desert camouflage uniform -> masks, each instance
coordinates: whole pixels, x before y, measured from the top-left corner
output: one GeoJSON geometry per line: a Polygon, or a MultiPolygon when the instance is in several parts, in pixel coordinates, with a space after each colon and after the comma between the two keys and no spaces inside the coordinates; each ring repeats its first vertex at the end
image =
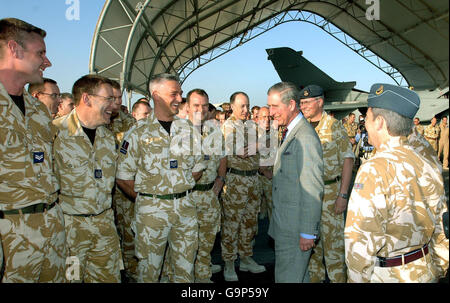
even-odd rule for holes
{"type": "Polygon", "coordinates": [[[341,177],[345,158],[354,158],[351,145],[348,139],[347,132],[339,121],[323,112],[319,123],[315,128],[322,145],[324,166],[324,182],[325,184],[320,226],[320,239],[313,251],[309,265],[310,279],[312,283],[318,283],[325,280],[325,270],[331,282],[336,283],[346,283],[346,278],[345,256],[344,245],[344,213],[337,215],[335,213],[335,202],[338,197],[340,189],[340,180],[336,180],[337,177],[341,177]]]}
{"type": "Polygon", "coordinates": [[[440,125],[439,152],[438,150],[438,158],[439,160],[442,153],[443,157],[443,166],[444,168],[448,168],[448,164],[449,146],[449,129],[448,125],[444,127],[442,123],[440,125]]]}
{"type": "Polygon", "coordinates": [[[26,207],[46,204],[49,208],[57,199],[58,182],[53,172],[52,143],[56,130],[51,123],[51,117],[45,105],[33,98],[24,89],[23,94],[25,109],[25,118],[20,110],[14,103],[0,82],[0,237],[3,253],[5,270],[2,282],[65,282],[65,265],[67,254],[65,243],[64,218],[59,204],[42,212],[11,214],[16,210],[20,210],[26,207]]]}
{"type": "Polygon", "coordinates": [[[175,154],[170,146],[176,142],[189,142],[191,127],[187,120],[176,119],[172,123],[170,136],[156,118],[153,111],[148,118],[138,121],[125,138],[120,148],[118,168],[116,178],[124,180],[135,180],[134,190],[139,193],[135,203],[135,219],[132,223],[132,227],[135,234],[135,243],[136,255],[139,260],[138,265],[138,282],[158,282],[167,241],[171,249],[171,259],[169,263],[173,267],[168,271],[174,273],[174,282],[193,282],[193,274],[194,264],[198,243],[198,225],[195,204],[190,193],[183,197],[174,199],[166,198],[159,198],[155,195],[164,195],[184,193],[192,189],[195,183],[192,173],[194,166],[201,161],[201,155],[196,156],[189,153],[181,154],[175,154]],[[177,133],[175,123],[183,124],[184,120],[185,129],[177,133]]]}
{"type": "MultiPolygon", "coordinates": [[[[278,142],[272,142],[269,140],[281,140],[280,133],[282,133],[277,130],[273,130],[272,127],[269,131],[259,128],[262,135],[261,140],[263,141],[265,140],[266,145],[265,147],[266,149],[264,153],[260,155],[260,166],[267,170],[271,171],[273,174],[273,160],[270,160],[270,150],[272,147],[275,155],[278,146],[278,142]]],[[[259,173],[258,176],[260,187],[261,196],[260,213],[264,216],[267,214],[269,220],[271,220],[273,206],[272,193],[272,179],[269,179],[261,173],[259,173]]]]}
{"type": "Polygon", "coordinates": [[[244,145],[254,142],[256,142],[256,124],[250,120],[246,122],[245,131],[242,122],[238,120],[232,115],[222,126],[222,131],[225,137],[227,152],[227,169],[235,169],[240,171],[253,172],[255,174],[248,176],[244,176],[234,173],[228,172],[226,176],[226,182],[223,188],[222,198],[223,202],[223,213],[222,238],[221,246],[222,248],[222,257],[225,262],[230,261],[235,261],[239,252],[240,258],[253,255],[252,239],[254,239],[257,229],[257,216],[259,211],[260,197],[260,187],[257,172],[259,168],[259,153],[255,153],[255,149],[252,155],[244,159],[232,154],[236,154],[231,150],[233,146],[232,142],[236,141],[233,137],[240,138],[244,138],[244,145]],[[253,139],[243,135],[249,130],[254,134],[253,139]]]}
{"type": "Polygon", "coordinates": [[[415,124],[414,129],[416,129],[419,134],[423,136],[424,134],[424,126],[420,124],[416,126],[415,124]]]}
{"type": "Polygon", "coordinates": [[[114,146],[114,138],[112,134],[105,126],[101,126],[96,129],[95,141],[93,146],[82,128],[75,108],[69,115],[53,121],[59,131],[54,143],[55,170],[61,185],[60,201],[64,214],[68,248],[70,256],[76,256],[80,264],[80,281],[89,282],[120,282],[120,247],[119,240],[114,222],[114,216],[111,207],[112,199],[111,194],[114,184],[117,155],[114,146]]]}
{"type": "Polygon", "coordinates": [[[375,156],[362,165],[358,172],[350,199],[346,221],[345,236],[346,263],[348,267],[348,282],[434,282],[440,277],[444,277],[448,268],[449,254],[449,243],[444,234],[442,220],[442,215],[447,209],[442,174],[427,160],[414,151],[407,141],[406,137],[394,137],[379,148],[375,156]],[[377,257],[392,257],[402,255],[417,249],[421,249],[427,243],[429,248],[429,253],[425,256],[407,264],[393,267],[381,267],[377,265],[377,257]]]}
{"type": "MultiPolygon", "coordinates": [[[[134,218],[134,210],[135,204],[127,198],[117,185],[113,195],[113,209],[115,213],[117,228],[120,237],[121,247],[121,251],[123,258],[124,268],[127,274],[136,280],[137,278],[137,259],[135,255],[134,236],[133,232],[131,228],[131,223],[134,218]]],[[[131,115],[125,113],[120,110],[117,117],[106,127],[111,130],[114,136],[117,152],[119,152],[119,147],[123,139],[125,133],[133,126],[136,121],[131,115]]]]}
{"type": "MultiPolygon", "coordinates": [[[[358,126],[356,122],[351,123],[347,122],[343,124],[343,125],[347,132],[347,133],[349,139],[354,138],[355,138],[358,128],[358,126]]],[[[357,144],[355,143],[356,144],[352,144],[352,150],[354,154],[356,151],[357,144]]]]}
{"type": "MultiPolygon", "coordinates": [[[[211,252],[215,243],[216,234],[220,231],[221,215],[221,207],[218,198],[213,192],[212,187],[216,178],[220,161],[224,156],[222,149],[222,141],[223,136],[219,127],[207,120],[203,128],[202,140],[203,144],[220,144],[218,151],[217,146],[212,150],[207,151],[203,150],[201,162],[205,165],[206,169],[202,172],[202,177],[197,181],[192,194],[192,199],[194,200],[197,212],[198,228],[198,249],[194,268],[195,280],[206,280],[211,278],[212,274],[210,266],[211,262],[211,252]],[[211,187],[209,190],[198,190],[197,188],[206,186],[211,187]]],[[[163,276],[167,276],[168,281],[173,281],[173,273],[169,272],[170,268],[169,261],[171,253],[170,249],[167,249],[163,269],[163,276]]]]}
{"type": "Polygon", "coordinates": [[[438,151],[438,140],[440,133],[440,129],[438,125],[437,124],[433,127],[430,123],[425,129],[424,132],[424,136],[431,145],[435,151],[436,154],[438,151]]]}
{"type": "Polygon", "coordinates": [[[416,152],[427,160],[431,162],[441,173],[442,171],[442,165],[439,160],[433,148],[427,140],[420,134],[416,128],[413,128],[412,133],[407,137],[408,141],[408,144],[411,145],[416,152]]]}

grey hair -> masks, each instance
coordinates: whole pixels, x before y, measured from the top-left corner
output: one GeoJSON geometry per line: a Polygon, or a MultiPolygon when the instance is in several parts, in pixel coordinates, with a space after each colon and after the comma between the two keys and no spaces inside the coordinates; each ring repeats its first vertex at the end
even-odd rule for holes
{"type": "Polygon", "coordinates": [[[403,116],[395,112],[386,109],[378,108],[372,108],[373,118],[374,119],[379,116],[381,116],[384,118],[389,135],[394,136],[407,136],[412,133],[413,123],[413,119],[403,116]]]}
{"type": "Polygon", "coordinates": [[[289,82],[280,82],[270,87],[267,93],[268,95],[274,92],[276,92],[280,94],[281,100],[285,105],[289,105],[290,101],[290,100],[294,100],[298,108],[299,108],[300,98],[300,92],[298,88],[293,83],[289,82]]]}
{"type": "Polygon", "coordinates": [[[150,79],[149,84],[149,88],[150,96],[154,90],[156,86],[164,82],[169,81],[175,81],[179,83],[180,81],[179,77],[175,75],[167,73],[160,73],[162,74],[153,75],[150,79]]]}

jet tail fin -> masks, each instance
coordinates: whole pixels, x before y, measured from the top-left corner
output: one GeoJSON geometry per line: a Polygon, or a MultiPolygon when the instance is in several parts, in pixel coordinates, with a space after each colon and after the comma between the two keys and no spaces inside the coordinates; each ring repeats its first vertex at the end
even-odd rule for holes
{"type": "Polygon", "coordinates": [[[350,90],[354,88],[356,84],[356,81],[346,82],[337,82],[328,75],[302,56],[302,52],[297,52],[291,48],[283,47],[281,48],[276,48],[266,49],[268,56],[268,60],[271,60],[281,80],[291,82],[295,84],[300,88],[306,87],[308,85],[315,84],[321,86],[324,91],[335,90],[350,90]]]}

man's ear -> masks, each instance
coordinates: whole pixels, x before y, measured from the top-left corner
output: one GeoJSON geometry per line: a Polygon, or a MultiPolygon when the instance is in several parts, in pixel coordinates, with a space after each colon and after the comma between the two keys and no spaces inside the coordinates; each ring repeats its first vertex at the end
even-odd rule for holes
{"type": "Polygon", "coordinates": [[[14,40],[9,40],[7,44],[7,48],[14,57],[18,59],[22,59],[23,57],[23,48],[14,40]]]}
{"type": "Polygon", "coordinates": [[[323,98],[319,98],[319,107],[323,108],[324,104],[324,99],[323,98]]]}
{"type": "Polygon", "coordinates": [[[297,107],[296,101],[292,99],[290,100],[289,109],[291,111],[295,111],[295,110],[297,107]]]}
{"type": "Polygon", "coordinates": [[[89,94],[87,93],[83,93],[81,97],[81,100],[79,100],[87,106],[90,107],[91,105],[91,100],[89,98],[89,94]]]}
{"type": "Polygon", "coordinates": [[[380,115],[378,115],[375,120],[375,129],[378,131],[383,129],[383,126],[385,126],[385,122],[384,118],[380,115]]]}

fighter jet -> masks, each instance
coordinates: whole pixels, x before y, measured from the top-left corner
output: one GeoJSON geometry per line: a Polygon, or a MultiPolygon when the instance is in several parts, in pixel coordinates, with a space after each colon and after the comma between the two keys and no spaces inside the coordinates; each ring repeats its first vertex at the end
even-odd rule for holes
{"type": "MultiPolygon", "coordinates": [[[[298,52],[290,48],[284,47],[278,48],[265,49],[268,55],[268,60],[271,60],[281,80],[291,82],[302,88],[313,83],[323,88],[325,95],[325,110],[334,112],[336,118],[340,119],[352,112],[359,110],[359,112],[364,114],[367,109],[367,102],[368,92],[363,91],[355,88],[356,81],[346,82],[340,82],[336,81],[304,57],[302,51],[298,52]]],[[[449,106],[448,99],[448,86],[445,90],[423,91],[416,91],[419,95],[421,99],[421,107],[417,115],[422,122],[429,121],[434,115],[443,114],[448,115],[448,110],[449,106]]]]}

